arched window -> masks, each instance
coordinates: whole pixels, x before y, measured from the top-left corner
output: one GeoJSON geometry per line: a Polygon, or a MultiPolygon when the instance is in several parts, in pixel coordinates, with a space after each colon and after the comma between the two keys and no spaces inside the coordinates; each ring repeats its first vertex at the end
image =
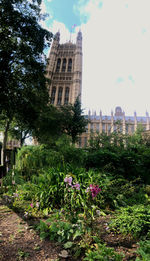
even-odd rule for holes
{"type": "Polygon", "coordinates": [[[62,67],[62,72],[65,72],[66,70],[66,59],[64,57],[62,67]]]}
{"type": "Polygon", "coordinates": [[[63,88],[61,87],[59,87],[58,94],[57,104],[60,105],[61,105],[62,98],[62,94],[63,88]]]}
{"type": "Polygon", "coordinates": [[[68,62],[68,72],[71,72],[72,70],[72,59],[70,58],[68,62]]]}
{"type": "Polygon", "coordinates": [[[53,87],[52,89],[51,98],[51,104],[54,104],[55,100],[56,88],[57,87],[53,87]]]}
{"type": "Polygon", "coordinates": [[[69,100],[69,87],[66,87],[65,91],[65,95],[64,104],[68,104],[69,100]]]}
{"type": "Polygon", "coordinates": [[[61,63],[61,59],[59,57],[57,61],[56,72],[59,72],[61,63]]]}

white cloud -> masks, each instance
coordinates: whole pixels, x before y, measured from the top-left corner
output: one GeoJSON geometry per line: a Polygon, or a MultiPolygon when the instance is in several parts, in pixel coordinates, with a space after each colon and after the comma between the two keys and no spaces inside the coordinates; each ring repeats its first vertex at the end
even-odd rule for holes
{"type": "Polygon", "coordinates": [[[82,6],[81,11],[81,16],[83,13],[83,9],[89,15],[89,19],[87,23],[82,25],[83,39],[83,80],[82,95],[83,107],[88,107],[96,109],[98,112],[101,108],[103,112],[107,114],[119,104],[127,113],[133,114],[134,109],[139,114],[145,114],[146,108],[150,113],[150,105],[149,101],[150,89],[150,18],[149,14],[150,6],[150,0],[132,0],[128,1],[112,0],[103,0],[103,4],[102,8],[97,7],[101,1],[95,0],[90,0],[86,6],[82,6]],[[118,85],[117,80],[120,76],[125,80],[118,85]],[[147,30],[144,34],[142,33],[143,27],[147,30]]]}
{"type": "Polygon", "coordinates": [[[42,1],[40,8],[41,6],[41,13],[42,15],[46,15],[45,19],[42,19],[40,22],[40,24],[44,29],[49,30],[49,27],[47,25],[47,21],[52,19],[53,17],[50,13],[49,15],[46,7],[45,1],[42,1]]]}

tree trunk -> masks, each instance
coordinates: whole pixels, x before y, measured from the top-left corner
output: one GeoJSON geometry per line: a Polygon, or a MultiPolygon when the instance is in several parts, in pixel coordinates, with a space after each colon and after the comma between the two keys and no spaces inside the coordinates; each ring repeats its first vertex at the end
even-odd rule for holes
{"type": "Polygon", "coordinates": [[[3,143],[2,147],[3,153],[2,159],[3,169],[3,176],[5,176],[7,172],[7,168],[6,153],[6,148],[8,135],[9,125],[10,127],[10,122],[8,119],[6,122],[4,134],[3,143]]]}

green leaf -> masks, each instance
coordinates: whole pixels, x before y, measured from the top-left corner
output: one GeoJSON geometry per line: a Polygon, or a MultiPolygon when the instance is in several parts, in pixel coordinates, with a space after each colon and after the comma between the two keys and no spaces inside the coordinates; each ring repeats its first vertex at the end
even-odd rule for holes
{"type": "Polygon", "coordinates": [[[71,248],[73,246],[73,242],[69,241],[65,243],[64,246],[65,249],[71,248]]]}
{"type": "Polygon", "coordinates": [[[74,233],[73,240],[74,240],[78,237],[82,235],[82,232],[78,230],[76,230],[75,235],[74,233]]]}

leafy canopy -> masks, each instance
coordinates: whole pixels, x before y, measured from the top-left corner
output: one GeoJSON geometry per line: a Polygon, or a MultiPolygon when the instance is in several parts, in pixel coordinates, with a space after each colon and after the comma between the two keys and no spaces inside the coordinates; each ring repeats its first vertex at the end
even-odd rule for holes
{"type": "Polygon", "coordinates": [[[40,5],[41,1],[31,0],[32,1],[22,0],[0,0],[0,40],[1,38],[0,47],[0,99],[0,114],[3,110],[9,119],[12,119],[15,115],[19,120],[29,122],[31,118],[33,119],[37,117],[37,113],[43,105],[48,103],[48,92],[46,86],[46,80],[44,75],[45,69],[45,58],[43,55],[44,48],[49,45],[52,37],[52,34],[40,26],[39,22],[41,18],[40,9],[40,5]]]}
{"type": "Polygon", "coordinates": [[[84,115],[82,115],[83,111],[81,108],[81,103],[78,97],[77,98],[74,104],[73,105],[71,104],[66,106],[62,106],[61,109],[61,110],[63,114],[63,122],[64,126],[63,127],[65,132],[72,138],[72,142],[74,143],[78,140],[78,136],[83,133],[86,129],[87,123],[88,125],[88,121],[87,118],[86,120],[84,115]]]}

